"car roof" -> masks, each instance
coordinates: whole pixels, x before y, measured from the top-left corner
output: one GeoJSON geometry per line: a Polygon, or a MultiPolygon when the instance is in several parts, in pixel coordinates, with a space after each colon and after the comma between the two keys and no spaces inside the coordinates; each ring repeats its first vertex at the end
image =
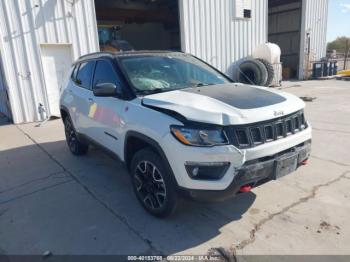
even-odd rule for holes
{"type": "Polygon", "coordinates": [[[82,56],[76,61],[73,64],[84,62],[84,61],[92,59],[96,59],[105,57],[112,58],[124,57],[133,56],[154,55],[152,56],[175,55],[183,54],[185,53],[176,51],[158,50],[140,50],[142,51],[137,51],[117,52],[98,52],[92,53],[82,56]]]}

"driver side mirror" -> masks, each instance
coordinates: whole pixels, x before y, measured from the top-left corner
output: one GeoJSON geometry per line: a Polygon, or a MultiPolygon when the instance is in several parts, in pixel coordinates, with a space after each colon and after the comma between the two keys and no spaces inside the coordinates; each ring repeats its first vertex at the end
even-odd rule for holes
{"type": "Polygon", "coordinates": [[[93,88],[93,94],[98,97],[116,97],[114,96],[121,97],[122,95],[122,93],[121,88],[112,83],[98,83],[100,84],[96,84],[93,88]]]}

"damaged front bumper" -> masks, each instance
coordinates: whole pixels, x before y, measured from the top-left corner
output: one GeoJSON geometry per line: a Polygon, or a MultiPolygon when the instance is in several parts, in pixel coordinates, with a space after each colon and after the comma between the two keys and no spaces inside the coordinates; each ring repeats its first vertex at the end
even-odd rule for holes
{"type": "Polygon", "coordinates": [[[239,193],[242,187],[247,187],[252,188],[260,185],[272,180],[276,180],[293,172],[300,166],[303,165],[310,155],[311,149],[311,140],[310,140],[270,157],[266,157],[246,162],[243,166],[235,170],[234,178],[230,185],[224,190],[199,190],[180,188],[181,191],[184,195],[193,199],[205,201],[221,201],[234,196],[239,193]]]}

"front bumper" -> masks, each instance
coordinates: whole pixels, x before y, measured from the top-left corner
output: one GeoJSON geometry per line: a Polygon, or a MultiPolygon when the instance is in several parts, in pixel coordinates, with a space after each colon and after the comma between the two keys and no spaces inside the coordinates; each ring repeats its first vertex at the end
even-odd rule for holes
{"type": "Polygon", "coordinates": [[[184,195],[193,199],[205,201],[220,201],[234,196],[239,193],[242,186],[247,186],[256,187],[269,181],[274,180],[294,172],[303,162],[309,158],[311,150],[311,140],[279,153],[271,157],[259,159],[247,162],[240,168],[235,171],[234,177],[230,185],[224,190],[199,190],[180,188],[180,192],[184,195]]]}
{"type": "Polygon", "coordinates": [[[175,139],[173,135],[169,134],[163,137],[161,146],[172,170],[179,187],[188,189],[197,190],[222,191],[227,189],[233,182],[236,173],[236,171],[258,159],[266,159],[266,157],[272,157],[280,153],[295,147],[312,139],[312,130],[310,126],[308,128],[294,135],[252,148],[246,149],[238,149],[232,145],[205,148],[185,146],[175,139]],[[187,162],[197,163],[208,162],[208,163],[229,162],[230,166],[225,175],[220,180],[195,180],[190,177],[186,169],[186,164],[187,162]]]}

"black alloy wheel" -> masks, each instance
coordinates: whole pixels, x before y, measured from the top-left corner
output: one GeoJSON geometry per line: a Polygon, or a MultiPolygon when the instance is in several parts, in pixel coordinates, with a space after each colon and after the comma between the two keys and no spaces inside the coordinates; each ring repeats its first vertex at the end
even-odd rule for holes
{"type": "Polygon", "coordinates": [[[177,184],[171,171],[167,167],[162,158],[150,148],[146,148],[137,152],[133,158],[130,168],[131,172],[132,181],[135,193],[142,206],[152,215],[158,217],[166,217],[171,215],[175,210],[178,202],[177,191],[177,184]]]}
{"type": "Polygon", "coordinates": [[[147,207],[154,210],[160,209],[163,207],[166,200],[166,188],[164,180],[160,172],[154,164],[150,162],[146,161],[141,161],[137,166],[136,171],[134,175],[134,181],[136,188],[137,193],[147,207]]]}
{"type": "Polygon", "coordinates": [[[72,123],[70,118],[68,117],[66,117],[64,121],[65,131],[65,133],[67,144],[72,154],[77,155],[83,155],[87,153],[88,149],[88,145],[80,142],[78,138],[75,130],[72,123]]]}

